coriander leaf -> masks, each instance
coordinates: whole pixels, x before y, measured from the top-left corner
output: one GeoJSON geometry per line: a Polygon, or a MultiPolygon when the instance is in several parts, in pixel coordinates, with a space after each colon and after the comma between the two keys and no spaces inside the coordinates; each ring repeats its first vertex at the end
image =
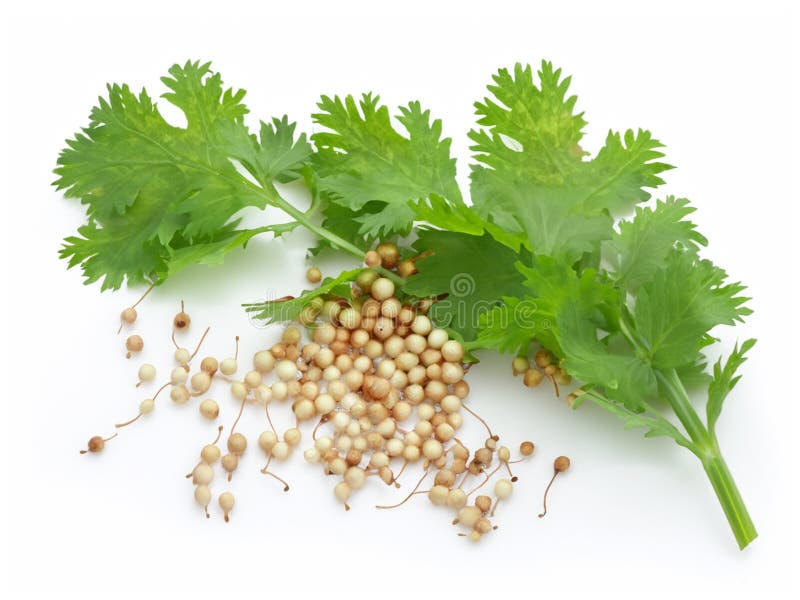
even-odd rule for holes
{"type": "Polygon", "coordinates": [[[285,119],[262,126],[260,143],[250,136],[242,120],[248,109],[242,102],[245,92],[223,88],[221,77],[206,64],[187,62],[184,66],[174,65],[162,80],[170,90],[164,98],[185,112],[186,128],[175,127],[164,120],[157,107],[145,90],[135,95],[127,85],[108,85],[108,98],[101,98],[90,114],[90,124],[67,143],[58,160],[56,187],[64,190],[67,197],[78,198],[85,207],[90,222],[66,240],[60,255],[72,266],[82,265],[87,284],[103,278],[102,289],[118,289],[126,279],[130,285],[155,281],[187,262],[173,258],[178,254],[191,255],[200,261],[203,247],[217,260],[232,239],[249,240],[248,233],[236,234],[229,226],[235,214],[247,205],[264,209],[271,196],[239,174],[232,160],[238,160],[264,177],[284,180],[293,176],[298,163],[309,152],[304,137],[293,143],[294,126],[285,119]]]}
{"type": "Polygon", "coordinates": [[[481,218],[474,210],[462,203],[450,203],[440,196],[433,194],[428,199],[412,204],[416,220],[439,229],[479,236],[487,232],[497,241],[519,254],[521,247],[527,247],[528,241],[523,235],[510,233],[492,223],[481,218]]]}
{"type": "Polygon", "coordinates": [[[558,315],[563,305],[575,301],[588,323],[608,331],[614,328],[615,307],[617,300],[617,294],[610,285],[599,280],[596,271],[587,268],[579,275],[569,267],[550,257],[537,256],[530,267],[518,262],[517,267],[524,278],[524,284],[527,289],[528,302],[536,307],[530,318],[539,324],[537,328],[537,338],[545,347],[559,356],[563,355],[559,330],[558,315]]]}
{"type": "Polygon", "coordinates": [[[577,202],[581,196],[572,189],[565,187],[544,187],[530,182],[524,174],[512,174],[501,171],[475,168],[472,174],[472,196],[477,212],[482,218],[493,221],[510,233],[522,233],[527,239],[527,245],[537,254],[552,256],[569,263],[576,261],[583,253],[595,251],[602,240],[610,239],[613,234],[613,219],[606,213],[589,214],[582,212],[577,202]]]}
{"type": "Polygon", "coordinates": [[[266,324],[285,322],[298,319],[312,300],[330,295],[347,300],[352,300],[351,285],[364,269],[359,268],[345,271],[335,278],[325,278],[318,287],[310,290],[303,291],[300,296],[267,301],[243,305],[246,311],[251,314],[253,318],[266,324]]]}
{"type": "Polygon", "coordinates": [[[440,230],[422,230],[413,246],[420,253],[425,252],[426,256],[415,262],[419,272],[409,278],[403,288],[403,292],[420,297],[448,296],[433,305],[431,316],[437,325],[457,331],[465,340],[472,340],[476,335],[481,315],[489,311],[500,302],[500,294],[516,295],[525,293],[521,275],[514,266],[519,255],[486,234],[478,236],[440,230]]]}
{"type": "Polygon", "coordinates": [[[708,260],[701,260],[693,252],[674,250],[667,259],[665,267],[656,271],[652,281],[642,286],[639,290],[633,311],[634,329],[643,339],[648,360],[658,369],[668,369],[679,367],[695,357],[699,350],[710,342],[709,331],[717,325],[732,325],[752,312],[743,304],[749,299],[739,294],[746,288],[738,283],[725,283],[726,273],[708,260]]]}
{"type": "Polygon", "coordinates": [[[406,237],[411,231],[415,213],[410,206],[402,204],[384,204],[377,211],[363,210],[367,205],[361,210],[355,220],[359,225],[358,232],[363,235],[381,239],[397,234],[406,237]]]}
{"type": "Polygon", "coordinates": [[[722,409],[723,402],[742,376],[734,376],[737,370],[747,360],[745,355],[756,343],[756,339],[748,339],[740,346],[736,345],[733,351],[723,366],[721,357],[714,366],[714,376],[708,388],[707,415],[707,424],[709,432],[714,435],[715,426],[722,409]]]}
{"type": "Polygon", "coordinates": [[[656,161],[665,155],[657,149],[664,146],[652,137],[650,131],[640,130],[636,133],[628,129],[623,136],[616,132],[609,132],[605,144],[591,161],[582,163],[575,176],[581,181],[574,186],[581,190],[582,198],[580,205],[585,212],[608,211],[613,214],[627,213],[635,203],[644,202],[652,196],[642,188],[654,188],[665,183],[658,174],[673,167],[656,161]]]}
{"type": "Polygon", "coordinates": [[[259,136],[252,134],[237,121],[227,121],[222,126],[222,133],[225,142],[224,147],[231,157],[241,163],[254,178],[264,187],[275,181],[282,183],[288,183],[301,177],[300,171],[308,161],[313,151],[303,132],[295,139],[296,123],[290,123],[286,114],[281,119],[273,118],[271,123],[260,122],[259,136]]]}
{"type": "Polygon", "coordinates": [[[562,365],[573,377],[587,384],[602,388],[606,396],[614,401],[622,403],[628,409],[635,412],[643,412],[648,401],[657,397],[658,389],[655,376],[651,367],[630,351],[623,353],[614,353],[598,339],[598,329],[594,320],[588,314],[579,296],[562,304],[557,311],[555,317],[556,333],[564,359],[562,365]]]}
{"type": "Polygon", "coordinates": [[[702,352],[698,352],[694,359],[676,367],[676,371],[684,386],[689,390],[698,388],[707,388],[713,378],[706,372],[707,360],[705,356],[702,352]]]}
{"type": "Polygon", "coordinates": [[[502,353],[515,354],[525,354],[534,339],[538,339],[545,347],[556,346],[557,342],[552,338],[549,321],[545,317],[541,318],[537,312],[538,306],[536,302],[530,298],[520,298],[503,296],[502,303],[480,317],[480,329],[475,343],[469,345],[470,349],[492,349],[502,353]]]}
{"type": "Polygon", "coordinates": [[[126,276],[129,284],[144,283],[157,273],[166,269],[167,261],[159,240],[148,237],[148,232],[126,225],[100,228],[93,219],[89,223],[78,228],[77,234],[64,239],[64,244],[59,253],[60,258],[68,259],[68,267],[82,266],[86,285],[104,277],[102,289],[120,289],[126,276]]]}
{"type": "MultiPolygon", "coordinates": [[[[586,384],[602,388],[608,397],[623,404],[630,410],[637,412],[644,410],[644,402],[658,396],[655,376],[650,366],[636,356],[627,344],[609,344],[612,336],[599,337],[601,331],[610,332],[618,330],[618,313],[619,293],[608,282],[602,281],[593,269],[585,269],[580,275],[552,258],[537,256],[531,267],[518,265],[519,270],[525,277],[525,286],[529,288],[531,301],[536,305],[534,323],[538,323],[536,337],[547,348],[563,359],[562,365],[572,376],[586,384]]],[[[617,342],[621,337],[613,336],[617,342]]]]}
{"type": "Polygon", "coordinates": [[[387,106],[379,105],[379,97],[366,93],[358,104],[351,95],[344,98],[323,96],[318,105],[321,112],[313,115],[314,121],[329,130],[311,136],[318,151],[313,161],[319,177],[319,187],[333,201],[359,213],[372,202],[382,202],[382,211],[369,211],[358,216],[360,234],[372,237],[384,237],[394,233],[408,234],[415,214],[408,204],[436,194],[454,203],[462,203],[461,194],[455,179],[455,161],[450,155],[450,138],[442,138],[441,120],[430,120],[430,112],[422,110],[418,101],[401,108],[397,119],[407,133],[407,138],[394,130],[387,106]]]}
{"type": "Polygon", "coordinates": [[[251,238],[262,233],[271,232],[276,238],[300,226],[298,222],[288,222],[290,223],[272,225],[253,229],[246,229],[242,230],[234,229],[229,233],[223,232],[219,235],[217,240],[189,245],[182,245],[176,249],[170,249],[170,254],[166,266],[166,271],[158,274],[158,279],[163,280],[187,266],[195,264],[215,265],[222,264],[227,253],[239,247],[245,247],[251,238]]]}
{"type": "Polygon", "coordinates": [[[695,210],[686,199],[676,199],[671,196],[664,201],[659,200],[654,208],[637,207],[634,217],[630,220],[620,222],[619,231],[610,243],[612,254],[610,258],[616,268],[615,277],[630,289],[635,289],[650,279],[655,271],[662,266],[672,250],[678,245],[690,249],[696,249],[707,244],[707,239],[696,230],[696,225],[685,218],[695,210]]]}
{"type": "Polygon", "coordinates": [[[583,154],[579,146],[585,121],[582,113],[573,114],[577,96],[567,96],[571,77],[561,78],[561,69],[554,69],[551,63],[543,61],[539,74],[539,87],[534,83],[531,65],[516,64],[513,75],[506,69],[501,69],[493,77],[495,84],[487,87],[493,96],[475,104],[479,124],[488,129],[471,131],[469,136],[476,143],[473,147],[477,159],[488,167],[500,171],[525,173],[529,183],[562,185],[566,175],[573,171],[583,154]]]}
{"type": "Polygon", "coordinates": [[[658,174],[670,166],[656,161],[664,155],[657,150],[662,145],[646,131],[608,134],[605,145],[593,160],[583,160],[584,152],[579,145],[585,123],[581,114],[574,114],[575,97],[566,95],[570,78],[561,79],[560,71],[545,62],[540,70],[538,88],[529,67],[516,66],[513,75],[502,69],[495,78],[496,85],[488,87],[497,101],[488,98],[476,105],[479,122],[486,129],[470,131],[476,161],[471,174],[471,188],[474,207],[481,217],[502,227],[508,232],[525,234],[534,253],[552,256],[571,264],[585,253],[596,253],[601,241],[610,239],[613,233],[613,214],[627,210],[650,196],[643,188],[663,184],[658,174]]]}

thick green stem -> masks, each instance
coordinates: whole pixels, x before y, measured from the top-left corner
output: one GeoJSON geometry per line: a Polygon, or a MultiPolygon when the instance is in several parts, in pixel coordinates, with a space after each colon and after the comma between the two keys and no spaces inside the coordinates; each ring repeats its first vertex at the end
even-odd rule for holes
{"type": "Polygon", "coordinates": [[[757,537],[757,532],[731,474],[722,456],[715,438],[709,434],[693,407],[676,371],[672,370],[663,373],[656,370],[656,376],[663,393],[694,443],[696,447],[695,453],[701,461],[740,548],[744,548],[757,537]]]}
{"type": "MultiPolygon", "coordinates": [[[[682,383],[676,371],[673,369],[665,372],[655,370],[657,380],[661,389],[676,415],[693,441],[702,452],[711,446],[711,439],[702,422],[694,409],[682,383]]],[[[704,459],[698,453],[698,458],[704,459]]]]}
{"type": "Polygon", "coordinates": [[[736,539],[740,549],[743,549],[756,538],[758,534],[731,474],[721,454],[716,450],[715,455],[702,461],[704,468],[718,498],[736,539]]]}

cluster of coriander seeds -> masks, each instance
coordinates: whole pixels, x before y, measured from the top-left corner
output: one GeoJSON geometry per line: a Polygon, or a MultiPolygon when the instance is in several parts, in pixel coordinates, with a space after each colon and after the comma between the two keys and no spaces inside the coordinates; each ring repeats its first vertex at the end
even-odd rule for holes
{"type": "MultiPolygon", "coordinates": [[[[279,343],[254,355],[252,370],[230,383],[231,394],[244,405],[247,401],[264,405],[267,428],[258,436],[258,445],[267,460],[262,470],[289,488],[285,481],[270,470],[273,461],[286,462],[302,441],[302,423],[314,423],[311,444],[302,453],[307,462],[321,465],[324,474],[338,478],[333,494],[349,511],[351,498],[372,476],[395,488],[408,465],[420,464],[424,474],[405,501],[417,493],[427,475],[434,473],[434,484],[427,493],[432,504],[449,507],[458,515],[457,521],[471,528],[470,539],[479,538],[493,528],[488,520],[500,500],[509,498],[516,478],[510,473],[511,451],[497,445],[498,438],[476,414],[490,433],[484,445],[472,455],[457,435],[463,424],[463,412],[475,413],[464,404],[469,392],[465,371],[463,347],[444,330],[435,327],[426,314],[430,300],[406,305],[395,295],[394,281],[367,267],[358,275],[350,299],[317,297],[308,303],[297,321],[309,330],[311,341],[303,344],[301,331],[293,325],[286,328],[279,343]],[[270,407],[274,402],[290,404],[296,425],[280,435],[270,417],[270,407]],[[511,478],[499,480],[494,487],[495,499],[479,495],[474,501],[480,517],[471,520],[472,509],[465,511],[471,497],[504,467],[511,478]]],[[[383,269],[399,265],[397,246],[384,244],[377,255],[383,269]]],[[[366,256],[366,264],[375,264],[375,256],[366,256]]]]}
{"type": "MultiPolygon", "coordinates": [[[[556,360],[552,353],[542,348],[535,353],[532,365],[528,357],[523,355],[515,357],[512,362],[512,372],[514,376],[523,375],[523,385],[530,388],[538,386],[546,376],[552,382],[556,396],[560,396],[559,385],[564,386],[569,385],[572,380],[570,375],[556,364],[556,360]]],[[[568,400],[571,404],[572,397],[568,400]]]]}
{"type": "MultiPolygon", "coordinates": [[[[306,462],[319,465],[324,474],[337,479],[332,494],[349,511],[351,497],[373,477],[394,488],[401,488],[400,480],[407,468],[421,467],[422,474],[409,494],[396,504],[377,509],[399,508],[414,496],[425,494],[432,505],[454,512],[453,524],[463,525],[469,532],[458,534],[475,541],[496,528],[491,522],[500,502],[511,497],[516,479],[509,466],[533,454],[533,443],[522,443],[516,461],[485,421],[466,405],[470,389],[464,378],[467,368],[463,346],[434,324],[427,314],[433,299],[410,301],[397,294],[390,270],[408,277],[417,270],[413,260],[402,260],[395,244],[382,244],[364,258],[367,267],[359,273],[348,297],[319,295],[308,302],[296,322],[308,330],[310,341],[305,342],[301,329],[293,324],[285,328],[278,343],[254,353],[251,370],[239,370],[239,337],[232,357],[221,360],[206,355],[194,373],[191,365],[209,331],[207,327],[193,352],[179,345],[175,333],[186,332],[192,323],[183,303],[172,324],[175,365],[168,380],[152,397],[140,402],[138,416],[116,427],[125,427],[154,410],[157,396],[168,387],[171,400],[180,406],[207,394],[214,380],[226,381],[239,411],[228,433],[224,455],[218,445],[224,427],[219,426],[215,440],[201,449],[199,461],[188,475],[194,485],[194,497],[207,516],[215,467],[218,463],[231,481],[249,442],[236,428],[248,403],[263,406],[266,426],[256,443],[267,459],[261,472],[274,478],[288,491],[289,484],[271,469],[273,462],[287,462],[302,443],[302,424],[314,425],[309,445],[302,451],[306,462]],[[458,436],[466,412],[485,426],[488,435],[480,448],[471,452],[458,436]],[[295,423],[281,434],[274,426],[270,412],[274,402],[289,406],[295,423]],[[487,488],[493,495],[479,494],[501,469],[508,473],[487,488]],[[432,474],[433,482],[422,485],[432,474]]],[[[201,416],[216,420],[221,410],[216,401],[205,396],[198,405],[201,416]]],[[[218,502],[227,522],[235,502],[232,493],[220,493],[218,502]]],[[[155,379],[156,369],[145,363],[139,367],[137,387],[155,379]]],[[[95,436],[83,452],[101,450],[108,439],[95,436]]],[[[321,282],[320,270],[312,268],[306,276],[311,282],[321,282]]],[[[537,352],[537,365],[546,370],[553,358],[545,365],[537,352]]],[[[559,373],[544,373],[552,378],[559,373]]]]}

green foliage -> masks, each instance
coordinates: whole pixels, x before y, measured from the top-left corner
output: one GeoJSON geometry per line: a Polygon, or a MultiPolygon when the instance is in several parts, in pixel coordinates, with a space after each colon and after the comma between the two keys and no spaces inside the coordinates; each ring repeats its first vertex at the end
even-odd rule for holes
{"type": "Polygon", "coordinates": [[[630,289],[634,290],[647,281],[651,280],[656,270],[663,265],[674,248],[682,247],[693,251],[707,244],[707,240],[696,229],[696,225],[684,218],[695,211],[686,199],[676,199],[670,196],[664,201],[657,201],[655,208],[637,207],[633,220],[620,221],[619,233],[615,233],[611,243],[611,260],[615,266],[616,278],[630,289]]]}
{"type": "Polygon", "coordinates": [[[155,281],[191,262],[217,262],[224,253],[247,242],[255,231],[233,229],[234,216],[247,205],[264,209],[269,195],[241,175],[232,161],[240,161],[263,186],[275,181],[290,181],[311,152],[303,134],[295,139],[294,126],[285,118],[261,125],[260,139],[250,135],[242,119],[248,111],[242,101],[246,93],[223,88],[221,77],[206,64],[187,62],[184,66],[174,65],[162,80],[170,90],[162,97],[182,110],[188,123],[184,129],[168,124],[144,89],[137,95],[126,85],[109,85],[107,98],[101,97],[91,113],[89,126],[68,141],[58,160],[56,187],[85,205],[88,223],[67,239],[60,255],[72,266],[81,265],[88,283],[103,278],[102,288],[118,289],[126,279],[132,285],[155,281]]]}
{"type": "Polygon", "coordinates": [[[491,311],[498,303],[498,289],[514,294],[523,292],[522,277],[514,265],[519,255],[497,241],[488,234],[477,235],[437,230],[421,230],[413,248],[426,256],[416,262],[419,272],[410,278],[403,287],[404,292],[419,297],[447,296],[433,306],[431,316],[438,325],[455,329],[464,340],[473,340],[477,332],[481,316],[491,311]]]}
{"type": "MultiPolygon", "coordinates": [[[[662,146],[648,130],[609,132],[593,157],[581,145],[586,122],[569,90],[570,79],[546,61],[537,73],[522,64],[497,72],[485,98],[476,104],[477,128],[469,132],[474,158],[470,179],[471,202],[465,201],[456,181],[456,164],[440,121],[414,101],[400,108],[395,120],[375,95],[322,97],[313,119],[323,129],[312,136],[313,148],[286,117],[261,124],[256,136],[245,125],[244,91],[223,88],[221,77],[204,64],[190,62],[170,69],[163,98],[184,111],[187,127],[169,125],[145,90],[135,95],[127,85],[112,85],[91,113],[89,125],[70,140],[58,159],[56,186],[84,205],[88,222],[66,240],[61,256],[82,267],[88,283],[102,279],[102,289],[161,281],[190,263],[219,263],[228,252],[261,233],[281,235],[301,225],[319,236],[314,252],[328,246],[363,260],[365,250],[380,240],[417,236],[404,255],[415,255],[418,272],[404,280],[392,272],[402,301],[435,297],[430,314],[472,353],[485,349],[517,354],[542,345],[554,353],[558,365],[582,384],[573,407],[588,399],[623,420],[625,427],[646,428],[646,437],[665,436],[694,452],[703,463],[741,548],[757,535],[718,448],[715,431],[724,400],[739,380],[738,370],[755,341],[749,339],[707,373],[704,349],[715,340],[715,327],[740,323],[749,312],[743,286],[700,254],[707,241],[688,218],[694,210],[686,200],[672,197],[644,206],[670,166],[663,161],[662,146]],[[293,219],[285,224],[243,229],[237,216],[244,207],[277,207],[293,219]],[[305,213],[281,198],[276,186],[302,177],[311,194],[311,206],[305,213]],[[701,421],[685,390],[694,386],[707,386],[706,424],[701,421]]],[[[337,298],[356,303],[350,288],[363,269],[352,269],[296,297],[245,305],[254,318],[268,323],[305,318],[304,310],[318,311],[323,299],[337,298]]]]}
{"type": "Polygon", "coordinates": [[[360,224],[359,233],[372,238],[386,237],[396,233],[409,234],[415,215],[410,203],[426,199],[434,193],[455,203],[461,203],[461,194],[455,180],[455,161],[450,155],[450,138],[442,138],[440,120],[431,120],[429,111],[422,109],[418,101],[401,108],[397,120],[407,133],[406,138],[394,129],[388,108],[380,104],[378,95],[364,94],[358,103],[351,95],[344,98],[323,96],[318,105],[320,111],[312,117],[327,130],[311,136],[317,148],[314,164],[319,177],[319,188],[334,202],[355,211],[354,219],[360,224]],[[378,211],[364,209],[377,202],[381,204],[378,211]]]}
{"type": "Polygon", "coordinates": [[[708,387],[707,416],[707,426],[709,431],[714,434],[716,423],[721,411],[724,400],[742,377],[735,374],[746,360],[745,354],[756,344],[756,339],[748,339],[740,346],[736,345],[723,366],[721,357],[715,365],[713,379],[708,387]]]}
{"type": "Polygon", "coordinates": [[[671,167],[657,160],[664,155],[658,150],[662,145],[646,131],[608,134],[605,145],[592,160],[584,160],[585,153],[579,145],[585,123],[582,114],[574,114],[576,98],[568,95],[569,78],[562,78],[560,70],[554,70],[550,63],[543,62],[537,87],[530,67],[516,66],[513,75],[503,68],[494,78],[496,84],[488,88],[494,97],[476,104],[481,130],[470,131],[476,162],[472,171],[472,199],[476,210],[484,218],[500,225],[507,231],[524,233],[534,253],[555,257],[569,263],[578,260],[582,254],[595,251],[600,241],[610,239],[613,234],[613,215],[630,209],[635,203],[647,200],[651,195],[644,190],[664,183],[657,174],[671,167]]]}
{"type": "Polygon", "coordinates": [[[642,286],[636,298],[633,316],[636,330],[641,336],[647,358],[657,367],[667,369],[679,367],[711,341],[709,337],[710,330],[717,325],[733,325],[751,312],[744,304],[748,298],[739,295],[745,288],[739,283],[725,283],[726,273],[707,260],[700,260],[694,253],[675,250],[667,259],[666,265],[655,272],[652,281],[642,286]]]}
{"type": "Polygon", "coordinates": [[[311,302],[318,298],[329,297],[338,298],[348,301],[352,300],[351,284],[364,269],[354,269],[343,272],[335,278],[325,278],[318,287],[304,291],[297,297],[285,297],[252,304],[245,304],[244,308],[253,318],[266,324],[286,322],[298,319],[311,302]]]}

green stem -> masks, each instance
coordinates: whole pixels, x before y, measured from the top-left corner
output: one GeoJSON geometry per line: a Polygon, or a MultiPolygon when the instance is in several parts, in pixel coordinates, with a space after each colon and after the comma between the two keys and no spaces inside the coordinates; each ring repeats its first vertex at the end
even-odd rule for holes
{"type": "MultiPolygon", "coordinates": [[[[673,369],[666,371],[655,369],[656,378],[662,391],[669,402],[673,410],[692,440],[698,447],[703,454],[711,444],[711,439],[702,422],[694,409],[677,372],[673,369]]],[[[697,455],[702,460],[704,456],[697,455]]]]}
{"type": "Polygon", "coordinates": [[[268,198],[270,203],[289,215],[308,229],[320,237],[327,240],[336,247],[348,252],[359,259],[363,260],[365,252],[361,249],[321,226],[313,222],[306,213],[298,209],[280,196],[272,185],[268,187],[260,188],[268,198]]]}
{"type": "Polygon", "coordinates": [[[743,549],[756,538],[758,534],[731,474],[723,458],[717,449],[712,457],[702,460],[705,471],[717,496],[736,539],[740,549],[743,549]]]}
{"type": "Polygon", "coordinates": [[[663,393],[694,443],[696,447],[695,453],[701,461],[740,548],[744,548],[757,537],[757,532],[734,480],[722,456],[716,440],[707,431],[692,405],[675,369],[664,372],[656,370],[656,376],[663,393]]]}
{"type": "MultiPolygon", "coordinates": [[[[313,211],[303,212],[281,197],[270,183],[267,187],[256,187],[267,199],[269,203],[292,217],[300,224],[318,236],[329,241],[332,245],[348,252],[360,260],[364,260],[365,251],[314,222],[309,218],[313,211]]],[[[375,270],[383,276],[392,280],[398,285],[405,283],[405,279],[393,272],[378,266],[375,270]]]]}

